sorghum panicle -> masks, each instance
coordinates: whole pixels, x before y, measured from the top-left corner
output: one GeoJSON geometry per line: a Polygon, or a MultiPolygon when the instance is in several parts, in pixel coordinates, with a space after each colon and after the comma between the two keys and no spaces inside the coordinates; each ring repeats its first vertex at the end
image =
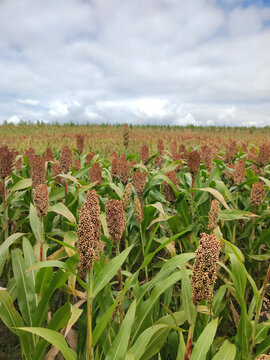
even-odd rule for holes
{"type": "Polygon", "coordinates": [[[62,170],[63,173],[66,174],[68,173],[72,165],[72,161],[73,157],[72,150],[67,146],[63,146],[61,150],[60,161],[60,163],[62,170]]]}
{"type": "Polygon", "coordinates": [[[270,355],[263,354],[259,356],[256,360],[270,360],[270,355]]]}
{"type": "Polygon", "coordinates": [[[219,201],[215,199],[213,201],[212,199],[210,210],[208,215],[209,219],[208,229],[211,231],[213,231],[217,226],[219,219],[219,210],[220,212],[219,201]]]}
{"type": "Polygon", "coordinates": [[[157,149],[159,154],[162,154],[164,150],[164,144],[162,139],[158,139],[157,144],[157,149]]]}
{"type": "Polygon", "coordinates": [[[129,144],[130,136],[130,131],[129,126],[126,122],[126,124],[124,124],[123,133],[123,140],[125,148],[127,148],[129,144]]]}
{"type": "Polygon", "coordinates": [[[76,143],[77,149],[80,154],[82,154],[84,147],[84,136],[79,134],[76,134],[76,143]]]}
{"type": "Polygon", "coordinates": [[[259,147],[258,162],[260,165],[260,166],[264,168],[269,162],[270,158],[270,144],[265,143],[259,147]]]}
{"type": "Polygon", "coordinates": [[[127,207],[128,207],[133,188],[132,182],[129,182],[125,187],[122,197],[121,202],[122,200],[123,208],[125,211],[127,207]]]}
{"type": "Polygon", "coordinates": [[[201,149],[202,158],[205,164],[208,171],[208,172],[212,172],[213,166],[213,151],[212,147],[211,147],[204,145],[201,149]]]}
{"type": "Polygon", "coordinates": [[[52,165],[52,176],[54,177],[55,181],[63,185],[65,182],[65,180],[61,177],[56,175],[62,174],[62,169],[61,165],[57,162],[53,162],[52,165]]]}
{"type": "Polygon", "coordinates": [[[122,202],[118,200],[112,199],[106,204],[105,210],[107,226],[112,241],[117,243],[119,244],[121,238],[125,228],[125,214],[123,208],[122,202]]]}
{"type": "Polygon", "coordinates": [[[262,202],[264,198],[265,194],[265,190],[264,186],[262,182],[255,182],[252,186],[251,194],[250,199],[251,202],[254,208],[260,205],[261,205],[262,202]]]}
{"type": "Polygon", "coordinates": [[[200,166],[200,152],[195,150],[192,151],[188,153],[188,158],[187,163],[189,170],[192,175],[192,177],[194,177],[198,170],[200,166]]]}
{"type": "Polygon", "coordinates": [[[43,156],[45,162],[48,161],[46,162],[50,161],[54,161],[53,153],[51,149],[52,148],[47,148],[43,156]]]}
{"type": "Polygon", "coordinates": [[[130,176],[130,165],[126,160],[125,154],[124,156],[123,154],[118,162],[118,176],[121,182],[125,185],[127,184],[130,176]]]}
{"type": "Polygon", "coordinates": [[[142,172],[142,174],[138,168],[133,174],[132,177],[132,181],[138,195],[141,196],[142,196],[144,189],[147,176],[146,172],[142,172]]]}
{"type": "Polygon", "coordinates": [[[98,163],[94,163],[89,170],[89,179],[90,183],[97,182],[96,186],[102,184],[102,170],[99,164],[98,163]]]}
{"type": "Polygon", "coordinates": [[[78,171],[81,167],[81,162],[80,158],[78,158],[74,160],[74,167],[75,171],[78,171]]]}
{"type": "Polygon", "coordinates": [[[142,209],[141,204],[137,196],[135,194],[134,199],[134,214],[138,223],[140,224],[142,222],[143,218],[143,213],[142,209]]]}
{"type": "Polygon", "coordinates": [[[30,176],[32,180],[32,184],[34,188],[41,184],[46,184],[46,174],[45,163],[43,157],[39,155],[34,155],[31,160],[31,163],[30,176]]]}
{"type": "Polygon", "coordinates": [[[146,145],[145,145],[141,147],[141,149],[140,153],[141,159],[144,165],[148,160],[149,158],[149,147],[146,145]]]}
{"type": "Polygon", "coordinates": [[[46,215],[49,205],[49,196],[48,189],[46,185],[47,184],[40,184],[36,186],[33,198],[34,204],[36,208],[38,216],[41,217],[46,215]]]}
{"type": "Polygon", "coordinates": [[[5,178],[11,174],[12,170],[13,160],[14,158],[11,151],[9,151],[8,147],[5,145],[0,148],[0,178],[4,179],[5,178]]]}
{"type": "Polygon", "coordinates": [[[199,304],[203,300],[207,300],[212,298],[212,293],[211,286],[215,283],[216,279],[216,265],[218,261],[219,257],[220,249],[220,243],[215,235],[211,235],[203,233],[202,232],[199,246],[194,254],[196,254],[192,277],[191,276],[192,296],[192,300],[195,305],[199,304]]]}
{"type": "Polygon", "coordinates": [[[245,179],[245,161],[241,159],[242,160],[238,160],[235,166],[233,175],[234,181],[234,182],[236,185],[240,185],[245,179]]]}
{"type": "MultiPolygon", "coordinates": [[[[173,203],[176,199],[174,192],[169,183],[164,180],[163,179],[162,186],[162,192],[168,202],[173,203]]],[[[166,175],[172,182],[176,187],[179,183],[178,180],[174,171],[170,171],[166,173],[166,175]]]]}
{"type": "Polygon", "coordinates": [[[237,146],[235,141],[230,141],[230,143],[226,151],[226,157],[225,159],[226,163],[231,163],[237,152],[237,146]]]}
{"type": "Polygon", "coordinates": [[[91,161],[96,154],[95,152],[90,152],[92,153],[88,153],[86,157],[86,165],[89,165],[91,161]]]}

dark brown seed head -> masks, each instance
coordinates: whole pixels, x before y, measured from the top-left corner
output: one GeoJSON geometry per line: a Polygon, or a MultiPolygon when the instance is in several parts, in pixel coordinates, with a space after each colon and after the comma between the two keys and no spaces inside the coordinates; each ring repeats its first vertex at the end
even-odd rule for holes
{"type": "Polygon", "coordinates": [[[251,193],[250,200],[253,206],[254,207],[259,206],[262,202],[264,198],[265,194],[265,189],[263,183],[259,182],[257,182],[252,185],[252,189],[251,193]]]}
{"type": "Polygon", "coordinates": [[[235,141],[230,141],[229,145],[226,151],[226,160],[225,158],[226,163],[231,163],[237,152],[237,146],[235,141]]]}
{"type": "Polygon", "coordinates": [[[13,161],[14,157],[11,151],[10,152],[8,148],[5,144],[4,146],[0,147],[0,178],[4,179],[5,178],[11,174],[12,170],[13,161]]]}
{"type": "Polygon", "coordinates": [[[68,173],[72,165],[72,161],[73,157],[72,150],[67,146],[63,146],[61,152],[60,159],[60,163],[62,170],[63,173],[66,174],[68,173]]]}
{"type": "Polygon", "coordinates": [[[219,213],[220,209],[219,205],[219,201],[215,199],[211,203],[211,205],[209,213],[209,220],[208,229],[211,231],[213,231],[217,226],[219,219],[219,213]]]}
{"type": "Polygon", "coordinates": [[[47,184],[41,184],[36,186],[33,198],[35,207],[36,207],[37,213],[39,217],[45,216],[47,213],[47,212],[49,205],[49,196],[48,189],[46,185],[47,184]]]}
{"type": "Polygon", "coordinates": [[[102,184],[102,170],[99,164],[98,163],[94,163],[89,170],[89,179],[90,183],[97,182],[96,186],[102,184]]]}
{"type": "Polygon", "coordinates": [[[53,162],[52,165],[52,175],[55,179],[55,181],[63,185],[65,182],[65,180],[61,177],[56,175],[62,174],[62,169],[60,164],[56,162],[53,162]]]}
{"type": "Polygon", "coordinates": [[[126,124],[128,123],[124,124],[123,133],[123,140],[125,148],[127,148],[129,144],[130,136],[130,129],[128,124],[126,124]]]}
{"type": "Polygon", "coordinates": [[[53,153],[51,149],[52,148],[47,148],[43,156],[45,162],[48,161],[54,161],[53,153]]]}
{"type": "Polygon", "coordinates": [[[200,166],[200,152],[195,150],[192,151],[188,153],[188,158],[187,163],[189,170],[193,177],[194,177],[198,170],[200,166]]]}
{"type": "Polygon", "coordinates": [[[182,159],[185,159],[187,155],[187,151],[184,144],[181,144],[179,147],[179,152],[181,156],[182,159]]]}
{"type": "Polygon", "coordinates": [[[81,167],[81,163],[80,158],[78,158],[74,160],[74,167],[75,171],[78,171],[81,167]]]}
{"type": "Polygon", "coordinates": [[[143,212],[141,206],[141,204],[137,196],[135,194],[134,199],[134,214],[138,223],[140,224],[142,222],[143,218],[143,212]]]}
{"type": "Polygon", "coordinates": [[[112,241],[115,242],[119,244],[121,238],[124,230],[125,228],[125,216],[123,208],[122,202],[118,200],[111,199],[106,205],[105,211],[106,215],[106,220],[109,233],[112,241]]]}
{"type": "Polygon", "coordinates": [[[89,165],[91,161],[96,154],[95,152],[90,152],[92,153],[88,153],[86,157],[86,164],[89,165]]]}
{"type": "Polygon", "coordinates": [[[196,252],[196,256],[191,279],[192,293],[192,299],[195,306],[201,302],[199,301],[211,299],[212,295],[211,285],[215,284],[216,278],[216,265],[218,261],[219,257],[220,249],[220,243],[215,235],[211,235],[203,233],[201,235],[200,244],[196,252]]]}
{"type": "Polygon", "coordinates": [[[118,162],[118,175],[121,182],[125,185],[127,184],[129,179],[130,173],[130,165],[126,160],[125,154],[124,156],[123,154],[118,162]]]}
{"type": "Polygon", "coordinates": [[[132,182],[129,182],[125,187],[122,197],[121,202],[122,200],[123,208],[125,211],[128,206],[130,201],[130,199],[132,192],[133,187],[132,182]]]}
{"type": "Polygon", "coordinates": [[[132,181],[138,195],[141,196],[142,196],[144,189],[147,176],[146,172],[142,172],[142,174],[138,168],[133,174],[132,177],[132,181]]]}
{"type": "Polygon", "coordinates": [[[162,139],[158,139],[157,144],[157,149],[159,154],[161,155],[163,153],[164,149],[164,144],[162,139]]]}
{"type": "Polygon", "coordinates": [[[269,162],[270,158],[270,144],[265,143],[259,147],[258,162],[259,163],[261,167],[265,167],[269,162]]]}
{"type": "Polygon", "coordinates": [[[34,188],[41,184],[46,184],[46,174],[45,163],[43,157],[39,155],[34,155],[33,157],[32,155],[31,162],[30,176],[32,179],[32,184],[34,188]]]}
{"type": "Polygon", "coordinates": [[[211,147],[204,145],[201,149],[202,158],[205,164],[208,171],[211,172],[212,172],[213,166],[213,151],[212,147],[211,147]]]}
{"type": "MultiPolygon", "coordinates": [[[[162,184],[162,192],[168,202],[173,203],[176,199],[174,192],[169,183],[165,181],[163,181],[162,184]]],[[[166,175],[172,182],[176,187],[179,183],[175,172],[174,171],[170,171],[166,173],[166,175]]]]}
{"type": "Polygon", "coordinates": [[[28,158],[28,160],[31,167],[31,165],[32,161],[34,157],[34,155],[36,155],[35,151],[34,149],[30,147],[31,148],[28,148],[25,152],[25,156],[29,157],[28,158]]]}
{"type": "Polygon", "coordinates": [[[145,145],[141,147],[141,151],[140,153],[141,159],[144,165],[148,160],[149,158],[149,147],[146,145],[145,145]]]}
{"type": "Polygon", "coordinates": [[[76,143],[77,149],[80,154],[83,152],[84,146],[84,136],[79,134],[76,134],[76,143]]]}
{"type": "Polygon", "coordinates": [[[238,160],[235,166],[233,175],[234,181],[234,182],[236,185],[240,185],[245,179],[245,161],[243,160],[238,160]]]}

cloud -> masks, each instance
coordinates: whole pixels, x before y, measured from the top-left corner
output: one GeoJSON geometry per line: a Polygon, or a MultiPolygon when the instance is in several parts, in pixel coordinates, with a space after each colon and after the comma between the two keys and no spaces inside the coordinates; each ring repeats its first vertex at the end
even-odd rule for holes
{"type": "Polygon", "coordinates": [[[17,125],[21,120],[21,118],[20,117],[16,115],[12,115],[11,117],[7,119],[8,124],[9,123],[13,123],[11,124],[17,125]]]}
{"type": "Polygon", "coordinates": [[[127,2],[123,0],[66,0],[39,2],[33,1],[1,0],[0,5],[0,122],[20,113],[24,119],[33,121],[40,119],[45,121],[106,122],[160,123],[164,124],[245,125],[255,123],[259,126],[269,125],[270,91],[270,53],[266,45],[270,42],[270,7],[260,2],[233,0],[229,3],[224,0],[191,0],[185,3],[174,0],[139,0],[127,2]]]}

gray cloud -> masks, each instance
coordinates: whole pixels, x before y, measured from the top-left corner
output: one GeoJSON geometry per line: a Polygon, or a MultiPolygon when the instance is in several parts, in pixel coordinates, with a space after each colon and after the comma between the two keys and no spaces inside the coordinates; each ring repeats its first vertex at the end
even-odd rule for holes
{"type": "Polygon", "coordinates": [[[270,125],[270,50],[270,7],[252,4],[244,7],[240,1],[231,1],[228,7],[225,2],[210,0],[192,0],[183,3],[176,0],[137,0],[127,2],[123,0],[62,0],[32,1],[2,0],[0,4],[0,120],[16,121],[21,118],[27,120],[91,122],[119,122],[206,125],[270,125]]]}

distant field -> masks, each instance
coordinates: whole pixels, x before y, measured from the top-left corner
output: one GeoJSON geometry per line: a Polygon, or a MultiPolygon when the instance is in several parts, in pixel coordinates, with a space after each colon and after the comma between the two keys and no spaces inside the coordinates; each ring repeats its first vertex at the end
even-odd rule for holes
{"type": "MultiPolygon", "coordinates": [[[[81,134],[85,136],[85,151],[91,151],[100,152],[106,155],[110,155],[113,150],[119,152],[124,151],[122,137],[123,129],[123,125],[112,126],[108,125],[83,125],[79,126],[69,125],[20,125],[16,126],[8,124],[0,126],[0,144],[6,144],[20,152],[30,147],[34,148],[41,155],[48,147],[57,148],[66,145],[76,148],[76,134],[81,134]]],[[[240,143],[253,144],[259,145],[270,139],[270,128],[235,128],[213,127],[197,127],[189,126],[187,127],[131,126],[128,152],[138,153],[142,145],[149,145],[150,149],[150,154],[157,152],[157,139],[163,139],[165,149],[170,150],[171,144],[176,140],[179,146],[182,143],[188,147],[206,144],[211,145],[216,144],[221,148],[226,147],[229,139],[235,140],[240,143]]]]}

